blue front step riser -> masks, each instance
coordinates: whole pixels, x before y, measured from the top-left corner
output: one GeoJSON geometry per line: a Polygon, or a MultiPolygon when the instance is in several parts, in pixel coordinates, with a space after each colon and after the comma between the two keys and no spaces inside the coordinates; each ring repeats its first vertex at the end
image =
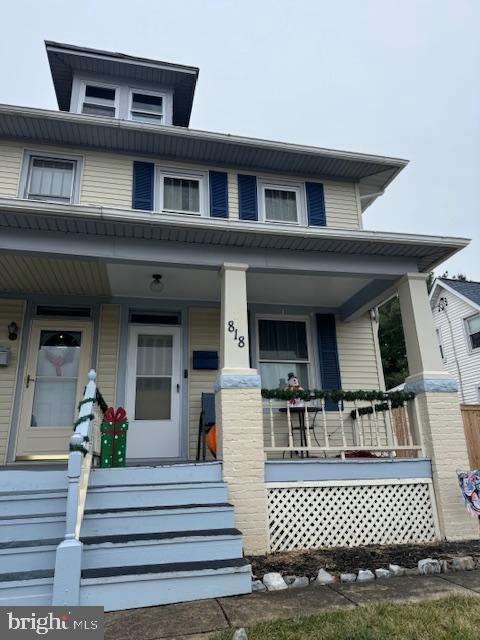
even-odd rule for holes
{"type": "MultiPolygon", "coordinates": [[[[120,544],[104,543],[100,545],[83,545],[82,565],[84,569],[145,564],[156,564],[181,562],[210,561],[228,559],[242,556],[242,544],[240,536],[204,536],[196,538],[178,538],[170,540],[140,541],[120,544]]],[[[40,547],[30,547],[7,550],[0,550],[0,573],[53,569],[55,562],[56,546],[44,546],[40,547]]]]}
{"type": "MultiPolygon", "coordinates": [[[[156,485],[101,488],[91,488],[87,495],[86,509],[117,508],[156,506],[169,506],[199,503],[200,504],[226,502],[228,498],[228,492],[226,483],[188,483],[183,485],[156,485]]],[[[66,507],[66,492],[53,493],[21,494],[6,496],[0,496],[0,516],[35,515],[53,513],[65,513],[66,507]]]]}
{"type": "MultiPolygon", "coordinates": [[[[210,507],[198,508],[179,510],[124,512],[104,514],[85,514],[81,533],[83,537],[89,536],[127,534],[178,531],[234,528],[234,516],[232,507],[210,507]]],[[[58,517],[21,518],[2,521],[0,528],[0,542],[20,540],[43,539],[63,538],[65,533],[65,518],[58,517]]]]}
{"type": "Polygon", "coordinates": [[[52,604],[53,584],[53,579],[42,579],[29,581],[0,583],[0,607],[5,606],[49,606],[52,604]]]}
{"type": "Polygon", "coordinates": [[[205,599],[251,593],[251,577],[250,566],[240,569],[223,570],[212,572],[203,572],[173,576],[168,578],[151,576],[148,580],[143,575],[136,579],[132,575],[128,581],[117,581],[113,579],[107,579],[102,583],[96,583],[92,580],[82,580],[80,595],[80,604],[84,606],[101,604],[106,611],[112,611],[205,599]]]}

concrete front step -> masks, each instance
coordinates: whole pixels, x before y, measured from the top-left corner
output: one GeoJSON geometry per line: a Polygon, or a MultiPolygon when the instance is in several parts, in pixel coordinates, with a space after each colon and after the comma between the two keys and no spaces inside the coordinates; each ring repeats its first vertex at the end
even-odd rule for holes
{"type": "MultiPolygon", "coordinates": [[[[241,533],[236,529],[209,529],[207,530],[108,536],[83,538],[82,568],[86,569],[116,566],[128,566],[136,564],[151,564],[172,563],[181,560],[185,562],[221,560],[234,557],[241,557],[242,553],[241,533]]],[[[2,573],[41,570],[52,570],[55,565],[56,549],[61,539],[41,541],[23,541],[0,544],[0,565],[2,573]]]]}
{"type": "Polygon", "coordinates": [[[242,557],[214,562],[200,562],[139,566],[115,568],[87,570],[82,572],[80,595],[81,606],[101,604],[106,611],[112,611],[233,595],[251,593],[251,567],[242,557]]]}
{"type": "MultiPolygon", "coordinates": [[[[198,482],[192,483],[184,482],[171,484],[163,483],[144,485],[133,484],[106,486],[92,486],[88,491],[86,509],[92,509],[130,507],[170,506],[197,503],[213,503],[226,502],[228,498],[227,484],[223,482],[198,482]]],[[[66,488],[64,491],[54,490],[29,491],[28,493],[14,492],[0,492],[0,512],[3,517],[36,515],[52,513],[66,513],[66,488]]]]}

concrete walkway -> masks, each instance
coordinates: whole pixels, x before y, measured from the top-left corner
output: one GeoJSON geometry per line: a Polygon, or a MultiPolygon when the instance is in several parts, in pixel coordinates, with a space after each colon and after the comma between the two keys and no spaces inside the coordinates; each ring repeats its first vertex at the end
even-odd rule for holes
{"type": "Polygon", "coordinates": [[[263,621],[315,614],[330,609],[347,609],[378,602],[404,603],[440,598],[452,595],[480,595],[480,570],[424,577],[419,576],[382,579],[367,583],[340,584],[318,587],[311,586],[307,588],[224,598],[108,613],[105,617],[105,640],[154,640],[158,639],[179,640],[206,640],[219,631],[233,628],[244,627],[263,621]]]}

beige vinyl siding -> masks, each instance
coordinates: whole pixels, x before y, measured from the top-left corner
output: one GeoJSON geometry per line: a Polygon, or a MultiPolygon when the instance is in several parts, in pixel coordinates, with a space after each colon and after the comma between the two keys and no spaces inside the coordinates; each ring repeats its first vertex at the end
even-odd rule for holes
{"type": "MultiPolygon", "coordinates": [[[[198,425],[201,407],[201,392],[213,392],[214,384],[218,374],[217,370],[192,370],[192,353],[197,350],[219,351],[220,339],[220,310],[215,308],[192,308],[189,312],[189,395],[188,404],[189,426],[189,459],[195,459],[197,443],[198,425]]],[[[207,457],[211,457],[207,452],[207,457]]]]}
{"type": "Polygon", "coordinates": [[[17,145],[1,143],[0,146],[0,197],[16,197],[18,192],[18,186],[22,160],[22,154],[23,148],[17,145]]]}
{"type": "MultiPolygon", "coordinates": [[[[80,149],[45,146],[1,141],[0,146],[0,197],[17,197],[18,187],[24,149],[53,152],[60,154],[72,154],[82,156],[83,164],[80,189],[80,204],[102,206],[124,209],[130,209],[132,201],[132,175],[133,161],[137,159],[152,162],[152,158],[130,156],[80,149]]],[[[356,183],[328,180],[324,180],[326,212],[327,226],[348,229],[361,228],[361,217],[356,183]]],[[[237,177],[238,171],[234,168],[227,169],[228,177],[229,219],[238,220],[238,190],[237,177]]],[[[159,158],[153,160],[158,164],[186,170],[208,171],[211,167],[203,165],[163,161],[159,158]]],[[[276,175],[262,175],[258,178],[273,179],[280,182],[284,177],[276,175]]],[[[284,176],[285,180],[292,180],[298,182],[302,178],[284,176]]]]}
{"type": "Polygon", "coordinates": [[[355,183],[335,181],[324,181],[325,202],[327,226],[330,227],[346,229],[355,229],[360,227],[360,222],[361,216],[359,211],[356,187],[355,183]]]}
{"type": "Polygon", "coordinates": [[[25,302],[21,300],[12,300],[0,299],[0,347],[7,347],[10,351],[10,361],[7,367],[0,366],[0,464],[5,463],[7,445],[11,423],[12,413],[18,370],[19,353],[22,341],[22,331],[24,322],[25,302]],[[14,341],[10,341],[8,338],[7,326],[12,322],[16,322],[20,330],[19,337],[14,341]]]}
{"type": "Polygon", "coordinates": [[[372,324],[369,313],[352,322],[343,322],[338,319],[336,323],[337,333],[337,342],[341,376],[342,388],[346,390],[377,390],[382,388],[382,376],[377,367],[379,367],[372,324]]]}
{"type": "Polygon", "coordinates": [[[84,154],[83,175],[80,196],[80,203],[85,205],[92,204],[123,209],[130,209],[132,205],[132,177],[133,159],[124,156],[102,153],[89,153],[84,154]]]}
{"type": "Polygon", "coordinates": [[[99,331],[97,361],[97,377],[98,387],[108,405],[115,407],[118,363],[121,315],[121,306],[117,304],[102,304],[100,308],[99,331]]]}

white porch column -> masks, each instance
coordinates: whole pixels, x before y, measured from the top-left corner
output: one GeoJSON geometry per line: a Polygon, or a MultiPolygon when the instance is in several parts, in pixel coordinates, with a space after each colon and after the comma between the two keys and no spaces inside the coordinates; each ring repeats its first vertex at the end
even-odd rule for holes
{"type": "Polygon", "coordinates": [[[478,521],[467,514],[460,492],[456,476],[456,469],[465,470],[469,468],[467,451],[456,383],[443,368],[436,336],[426,285],[427,275],[418,273],[408,273],[399,281],[398,289],[410,375],[406,380],[405,390],[415,392],[422,423],[425,452],[432,459],[432,471],[441,535],[450,540],[476,538],[479,533],[478,521]]]}
{"type": "Polygon", "coordinates": [[[221,320],[221,352],[220,356],[221,370],[216,385],[217,455],[223,462],[223,473],[229,488],[229,497],[235,508],[236,525],[242,531],[245,553],[253,555],[264,554],[267,550],[267,510],[264,471],[263,412],[259,377],[256,370],[250,368],[246,281],[247,264],[224,263],[220,273],[222,279],[221,320]]]}

